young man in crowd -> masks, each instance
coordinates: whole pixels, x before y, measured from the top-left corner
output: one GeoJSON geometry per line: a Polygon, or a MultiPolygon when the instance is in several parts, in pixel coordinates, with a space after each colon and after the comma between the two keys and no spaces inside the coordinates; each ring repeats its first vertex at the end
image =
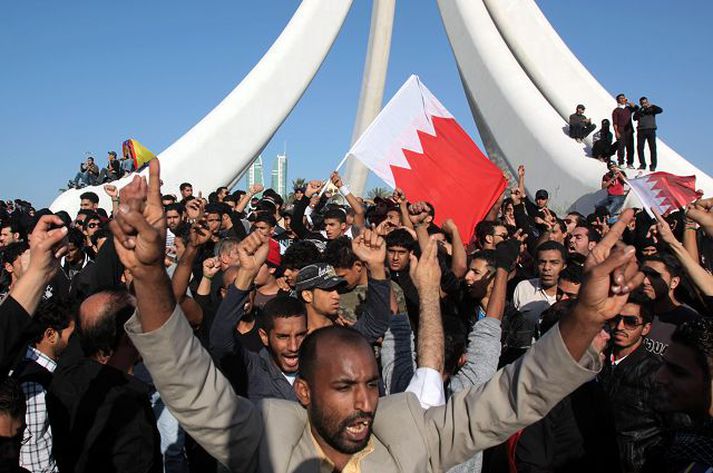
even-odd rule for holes
{"type": "Polygon", "coordinates": [[[89,191],[81,194],[80,197],[80,210],[91,210],[96,212],[99,204],[99,198],[97,194],[93,192],[89,191]]]}
{"type": "Polygon", "coordinates": [[[668,253],[662,253],[645,257],[642,262],[642,271],[646,276],[643,283],[642,288],[646,295],[653,300],[653,311],[655,316],[650,334],[647,338],[646,345],[647,349],[657,355],[663,354],[670,343],[672,333],[678,325],[701,317],[697,312],[681,303],[676,296],[676,290],[681,283],[682,271],[679,261],[672,255],[668,253]]]}
{"type": "Polygon", "coordinates": [[[24,239],[24,231],[20,222],[16,219],[9,219],[1,224],[0,225],[0,249],[6,247],[11,244],[25,240],[24,239]]]}
{"type": "Polygon", "coordinates": [[[70,307],[66,303],[42,302],[33,317],[33,331],[36,335],[31,339],[21,362],[14,368],[12,376],[20,382],[27,401],[26,419],[25,419],[27,443],[22,446],[20,464],[31,471],[54,472],[58,471],[52,450],[53,442],[53,435],[46,403],[46,397],[57,363],[67,347],[75,326],[70,307]]]}
{"type": "Polygon", "coordinates": [[[181,196],[181,201],[184,205],[186,201],[186,200],[193,197],[193,189],[191,184],[187,182],[183,182],[179,187],[179,189],[181,196]]]}
{"type": "Polygon", "coordinates": [[[663,419],[655,410],[653,401],[655,392],[654,378],[661,363],[660,357],[647,350],[643,342],[651,330],[653,318],[652,308],[646,295],[635,293],[623,307],[618,315],[609,321],[612,345],[611,352],[599,377],[609,400],[614,417],[622,467],[624,472],[635,472],[640,470],[645,461],[647,449],[662,441],[663,419]]]}
{"type": "Polygon", "coordinates": [[[568,239],[567,248],[570,254],[579,254],[586,257],[595,246],[600,241],[601,237],[597,231],[593,228],[588,226],[576,226],[571,232],[568,239]]]}
{"type": "Polygon", "coordinates": [[[475,230],[476,236],[476,240],[480,249],[483,250],[495,250],[497,244],[507,239],[509,235],[506,226],[494,221],[483,220],[477,224],[475,230]]]}

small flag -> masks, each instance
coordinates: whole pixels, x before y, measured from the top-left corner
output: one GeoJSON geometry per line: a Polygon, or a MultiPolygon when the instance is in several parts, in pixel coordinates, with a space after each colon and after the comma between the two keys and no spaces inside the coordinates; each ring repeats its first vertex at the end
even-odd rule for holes
{"type": "Polygon", "coordinates": [[[156,156],[139,142],[137,139],[128,139],[122,143],[122,152],[124,156],[127,156],[134,161],[134,169],[138,170],[156,156]]]}
{"type": "Polygon", "coordinates": [[[391,187],[399,187],[411,201],[425,201],[433,205],[436,211],[435,222],[439,225],[448,218],[453,219],[465,241],[469,241],[473,235],[475,226],[485,216],[504,190],[507,182],[501,170],[488,159],[446,109],[416,76],[412,75],[399,90],[350,149],[348,155],[359,160],[391,187]]]}
{"type": "Polygon", "coordinates": [[[661,214],[685,206],[700,197],[696,190],[695,183],[696,179],[695,175],[689,176],[679,176],[664,172],[654,172],[638,178],[628,180],[629,186],[640,202],[642,207],[653,217],[652,206],[661,214]]]}

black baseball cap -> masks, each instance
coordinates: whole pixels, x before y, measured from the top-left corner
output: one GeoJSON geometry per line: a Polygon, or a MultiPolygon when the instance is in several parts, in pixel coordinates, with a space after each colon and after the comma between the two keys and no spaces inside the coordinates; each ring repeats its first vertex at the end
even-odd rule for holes
{"type": "Polygon", "coordinates": [[[299,293],[304,290],[317,288],[326,290],[337,289],[346,285],[346,281],[337,275],[334,269],[331,265],[324,263],[318,263],[306,266],[299,271],[296,283],[296,291],[299,293]]]}
{"type": "Polygon", "coordinates": [[[108,151],[108,155],[114,155],[112,156],[117,157],[117,153],[114,151],[108,151]]]}
{"type": "Polygon", "coordinates": [[[536,200],[541,199],[548,199],[549,197],[547,190],[543,189],[541,189],[536,192],[535,197],[536,200]]]}

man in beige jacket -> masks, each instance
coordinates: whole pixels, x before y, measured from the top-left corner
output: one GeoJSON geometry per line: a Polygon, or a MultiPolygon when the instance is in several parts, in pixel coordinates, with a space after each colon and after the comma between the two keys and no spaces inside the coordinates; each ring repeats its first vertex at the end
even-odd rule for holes
{"type": "MultiPolygon", "coordinates": [[[[376,363],[367,343],[345,329],[329,328],[316,331],[303,342],[300,364],[303,371],[295,389],[300,403],[272,399],[257,405],[236,395],[196,338],[173,297],[163,264],[165,224],[161,202],[158,160],[150,162],[150,181],[138,177],[122,190],[121,205],[112,224],[117,251],[122,262],[134,275],[138,310],[125,327],[142,356],[163,399],[188,433],[219,461],[233,471],[292,472],[442,471],[467,459],[476,452],[499,443],[519,429],[540,419],[561,399],[595,374],[600,367],[600,357],[589,345],[606,320],[618,314],[630,291],[644,279],[634,259],[634,250],[617,242],[633,213],[628,210],[588,257],[579,302],[575,309],[516,362],[499,371],[487,384],[457,393],[446,405],[423,410],[414,394],[405,393],[378,399],[376,363]]],[[[435,264],[425,263],[417,277],[421,310],[438,311],[438,279],[435,264]]],[[[262,240],[253,238],[250,244],[240,245],[245,257],[258,262],[268,247],[262,240]]],[[[429,370],[428,360],[419,364],[429,370]]],[[[430,368],[439,369],[436,359],[430,368]]]]}

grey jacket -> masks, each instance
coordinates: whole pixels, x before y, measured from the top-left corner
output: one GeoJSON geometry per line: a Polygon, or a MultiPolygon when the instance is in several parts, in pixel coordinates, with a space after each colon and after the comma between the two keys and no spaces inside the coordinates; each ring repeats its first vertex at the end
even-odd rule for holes
{"type": "MultiPolygon", "coordinates": [[[[414,394],[407,393],[381,398],[374,420],[372,440],[374,451],[362,458],[360,465],[363,472],[421,472],[442,471],[467,460],[476,452],[500,443],[516,431],[542,418],[557,402],[596,374],[601,365],[598,355],[591,348],[578,363],[569,354],[556,326],[516,362],[499,371],[484,385],[463,390],[450,398],[446,405],[424,410],[414,394]]],[[[143,357],[163,400],[188,433],[222,464],[237,472],[327,472],[331,469],[318,458],[305,409],[295,402],[270,399],[257,404],[236,395],[192,331],[180,308],[176,306],[172,315],[162,327],[144,334],[136,314],[125,325],[126,331],[143,357]]]]}

